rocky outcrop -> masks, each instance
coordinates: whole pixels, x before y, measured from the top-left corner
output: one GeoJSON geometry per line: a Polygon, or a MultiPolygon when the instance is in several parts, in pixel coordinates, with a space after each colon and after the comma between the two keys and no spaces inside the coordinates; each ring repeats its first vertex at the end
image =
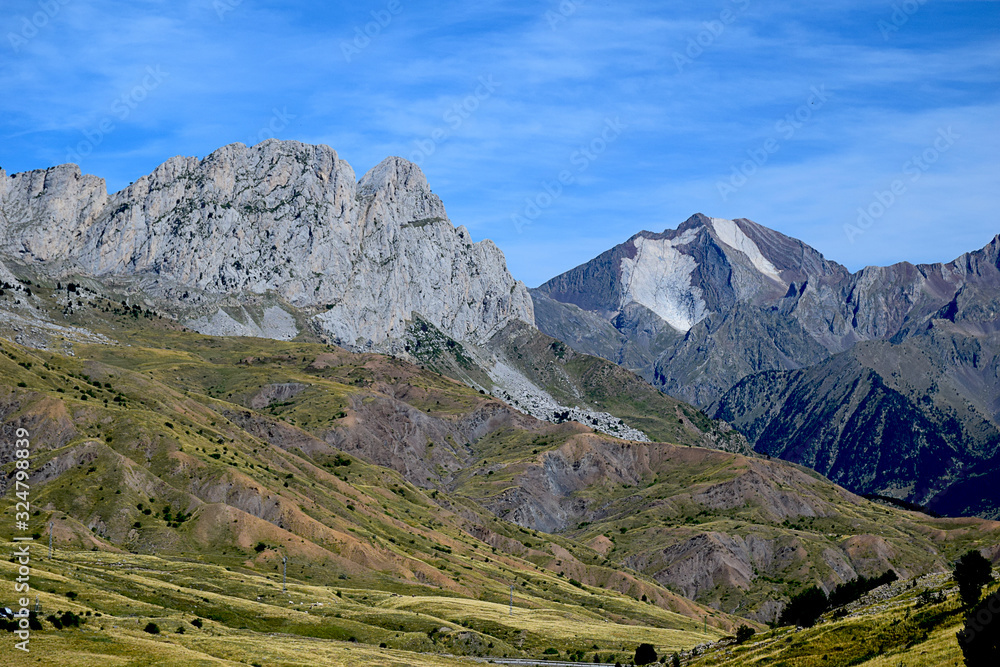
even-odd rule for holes
{"type": "Polygon", "coordinates": [[[291,382],[287,383],[270,384],[263,387],[248,400],[249,407],[258,410],[272,405],[276,403],[287,401],[308,389],[308,385],[296,382],[291,382]]]}
{"type": "Polygon", "coordinates": [[[490,241],[473,242],[465,227],[454,227],[417,166],[399,158],[387,158],[357,182],[352,168],[328,147],[270,140],[252,147],[232,143],[204,159],[175,157],[118,193],[108,196],[102,179],[82,175],[75,165],[0,177],[0,257],[51,276],[77,274],[124,283],[202,332],[289,338],[301,331],[293,315],[302,314],[321,335],[344,346],[383,349],[400,338],[415,312],[457,340],[484,341],[513,319],[533,323],[532,303],[525,287],[509,275],[502,252],[490,241]]]}

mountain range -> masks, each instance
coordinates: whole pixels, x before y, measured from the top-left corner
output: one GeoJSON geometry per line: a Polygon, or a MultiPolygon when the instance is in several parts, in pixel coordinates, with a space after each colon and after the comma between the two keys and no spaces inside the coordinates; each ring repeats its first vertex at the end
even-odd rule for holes
{"type": "MultiPolygon", "coordinates": [[[[255,146],[229,145],[203,159],[175,157],[119,192],[109,195],[101,178],[83,175],[74,164],[0,177],[0,275],[39,280],[76,281],[161,311],[202,334],[259,336],[287,340],[302,336],[356,350],[386,352],[423,364],[501,398],[538,419],[581,421],[609,434],[638,439],[678,438],[677,425],[697,439],[710,432],[716,447],[747,453],[753,450],[806,465],[857,492],[893,497],[947,514],[999,516],[1000,496],[989,490],[1000,460],[1000,238],[947,264],[871,266],[853,273],[802,242],[750,221],[693,216],[674,230],[644,232],[530,291],[509,274],[502,252],[489,240],[473,243],[466,228],[454,226],[417,165],[389,157],[360,178],[330,147],[269,140],[255,146]],[[629,388],[606,394],[603,404],[581,373],[600,364],[605,358],[681,402],[668,409],[685,413],[676,424],[649,407],[667,400],[636,378],[606,366],[600,373],[629,388]],[[643,409],[631,409],[609,396],[643,393],[643,409]],[[687,402],[716,421],[704,420],[687,402]]],[[[86,334],[65,330],[23,299],[11,313],[12,335],[21,342],[86,334]]]]}
{"type": "MultiPolygon", "coordinates": [[[[694,216],[672,231],[643,233],[531,291],[511,276],[499,248],[453,225],[417,165],[391,157],[360,177],[328,147],[270,140],[254,146],[229,145],[204,158],[173,158],[116,194],[72,164],[0,178],[0,430],[30,429],[38,444],[32,490],[43,521],[59,521],[59,547],[200,559],[256,577],[273,568],[280,552],[294,556],[298,584],[332,586],[347,578],[380,595],[442,596],[495,606],[506,602],[510,578],[520,582],[523,605],[553,611],[589,607],[589,622],[677,628],[689,642],[708,640],[746,622],[772,623],[793,591],[815,583],[825,589],[892,568],[905,578],[944,569],[962,551],[979,546],[998,558],[998,475],[1000,239],[947,265],[899,265],[851,273],[804,244],[752,222],[694,216]],[[938,519],[931,512],[981,518],[938,519]]],[[[522,657],[550,638],[443,611],[453,630],[448,652],[522,657]]],[[[355,609],[358,636],[402,650],[438,646],[417,612],[406,609],[390,625],[355,609]]],[[[253,627],[286,633],[284,619],[253,627]]],[[[0,475],[0,490],[9,498],[12,478],[0,475]]],[[[10,438],[3,439],[0,454],[11,461],[10,438]]]]}
{"type": "Polygon", "coordinates": [[[466,228],[449,225],[441,200],[431,192],[420,169],[399,158],[388,158],[358,180],[350,166],[328,147],[269,140],[250,149],[240,144],[225,146],[204,159],[175,157],[121,191],[108,196],[103,179],[82,175],[75,164],[8,176],[0,170],[0,248],[5,260],[30,270],[40,266],[46,275],[78,275],[100,280],[166,305],[192,328],[207,333],[292,338],[308,326],[337,343],[352,347],[379,348],[400,337],[413,311],[419,313],[455,339],[485,340],[511,319],[532,320],[532,304],[524,285],[513,280],[498,249],[490,240],[473,244],[466,228]]]}
{"type": "MultiPolygon", "coordinates": [[[[76,164],[13,175],[0,172],[0,275],[13,285],[18,279],[86,284],[96,292],[165,313],[188,328],[207,335],[243,335],[288,340],[302,336],[360,351],[380,351],[423,362],[477,388],[506,398],[523,411],[543,419],[574,418],[612,434],[645,440],[651,435],[623,420],[656,421],[663,408],[610,412],[591,401],[578,376],[584,367],[568,363],[564,345],[547,339],[534,327],[533,302],[525,286],[511,277],[501,251],[489,240],[473,243],[465,227],[454,227],[417,165],[390,157],[356,180],[352,168],[329,147],[271,140],[251,147],[233,143],[202,159],[175,157],[117,193],[109,195],[102,179],[82,174],[76,164]],[[527,337],[538,343],[534,348],[559,362],[554,367],[526,357],[511,340],[527,337]]],[[[30,298],[12,300],[6,328],[13,340],[43,346],[65,339],[92,340],[88,331],[58,321],[30,298]]],[[[700,438],[708,420],[679,417],[655,427],[651,437],[683,438],[678,429],[700,438]]],[[[643,396],[644,406],[671,402],[643,381],[609,367],[606,371],[643,396]]],[[[726,425],[715,440],[737,449],[750,450],[726,425]]],[[[696,413],[674,401],[666,410],[696,413]]],[[[592,358],[583,366],[603,365],[592,358]]]]}
{"type": "Polygon", "coordinates": [[[696,405],[737,427],[760,452],[805,464],[856,491],[889,496],[928,506],[943,513],[996,515],[1000,504],[994,480],[1000,443],[1000,235],[985,247],[946,264],[871,266],[853,273],[803,243],[748,220],[726,220],[698,215],[663,233],[641,232],[622,244],[532,290],[538,328],[581,351],[604,357],[635,371],[667,393],[696,405]]]}

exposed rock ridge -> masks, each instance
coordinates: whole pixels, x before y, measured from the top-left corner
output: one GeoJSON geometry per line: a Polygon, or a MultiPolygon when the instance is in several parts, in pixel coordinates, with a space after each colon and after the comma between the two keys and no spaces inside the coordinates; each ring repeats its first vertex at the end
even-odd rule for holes
{"type": "Polygon", "coordinates": [[[269,140],[252,147],[231,143],[203,159],[175,156],[118,193],[108,196],[103,179],[82,175],[74,164],[9,176],[0,172],[0,254],[12,262],[37,268],[50,275],[77,274],[128,281],[160,305],[209,334],[220,326],[232,333],[266,334],[275,328],[262,322],[247,322],[244,332],[232,317],[215,318],[226,299],[303,310],[323,336],[349,347],[380,348],[399,338],[415,311],[457,340],[484,341],[514,318],[533,323],[532,303],[524,285],[510,277],[502,252],[490,241],[473,243],[465,227],[453,227],[440,201],[417,166],[399,158],[387,158],[357,182],[353,169],[328,146],[269,140]]]}

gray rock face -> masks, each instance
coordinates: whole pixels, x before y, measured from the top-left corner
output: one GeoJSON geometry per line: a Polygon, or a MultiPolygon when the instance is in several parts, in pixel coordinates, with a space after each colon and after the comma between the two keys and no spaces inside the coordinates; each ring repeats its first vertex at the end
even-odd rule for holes
{"type": "Polygon", "coordinates": [[[452,227],[440,199],[432,193],[419,167],[399,158],[388,158],[357,182],[352,168],[328,147],[270,140],[253,147],[232,143],[204,159],[175,157],[118,193],[108,196],[102,179],[81,175],[75,164],[8,176],[0,171],[0,253],[14,263],[43,267],[48,275],[73,274],[124,281],[206,333],[222,329],[259,336],[277,329],[286,338],[290,320],[272,311],[277,303],[305,313],[323,336],[349,347],[382,347],[401,336],[412,313],[418,313],[457,340],[484,341],[514,318],[533,323],[532,303],[524,285],[511,278],[501,251],[490,241],[473,243],[465,227],[452,227]],[[245,302],[260,306],[261,321],[240,322],[219,310],[245,302]]]}

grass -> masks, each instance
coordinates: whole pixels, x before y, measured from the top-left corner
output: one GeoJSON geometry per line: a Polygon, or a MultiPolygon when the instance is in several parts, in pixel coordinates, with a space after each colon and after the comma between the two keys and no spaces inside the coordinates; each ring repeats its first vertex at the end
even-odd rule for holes
{"type": "MultiPolygon", "coordinates": [[[[519,635],[524,641],[523,645],[537,653],[550,646],[560,646],[567,651],[581,650],[620,651],[633,650],[638,643],[647,642],[677,650],[694,643],[702,643],[717,639],[724,634],[713,628],[706,632],[689,618],[667,612],[659,619],[661,626],[641,626],[611,622],[600,615],[588,612],[586,606],[565,605],[555,608],[525,609],[519,604],[512,614],[507,605],[457,598],[392,598],[385,606],[395,609],[417,610],[472,628],[489,628],[508,636],[519,635]]],[[[519,592],[516,602],[521,602],[519,592]]]]}
{"type": "MultiPolygon", "coordinates": [[[[546,649],[625,659],[644,640],[663,650],[689,648],[731,632],[745,614],[808,583],[833,577],[827,553],[846,554],[884,570],[879,549],[889,552],[893,566],[926,572],[972,546],[996,542],[997,526],[976,520],[937,520],[857,500],[818,476],[799,473],[793,467],[685,445],[627,443],[590,433],[580,425],[533,422],[449,378],[383,355],[353,354],[314,342],[205,337],[186,331],[167,321],[120,317],[106,330],[129,345],[74,344],[74,357],[0,341],[0,421],[5,429],[24,424],[32,433],[32,528],[55,524],[56,561],[33,561],[33,580],[45,611],[74,611],[87,619],[80,629],[39,632],[34,664],[90,664],[176,664],[460,664],[441,655],[540,657],[546,649]],[[670,550],[706,536],[714,540],[759,540],[796,557],[756,571],[744,587],[720,576],[685,599],[671,581],[670,550]],[[553,506],[566,517],[565,526],[539,531],[531,514],[507,521],[510,508],[546,511],[553,506]],[[254,409],[251,400],[270,385],[291,382],[307,386],[297,395],[254,409]],[[289,595],[281,595],[281,556],[288,556],[289,595]],[[779,513],[786,501],[816,510],[779,513]],[[515,586],[515,614],[506,607],[511,584],[515,586]],[[161,635],[141,631],[154,622],[161,635]]],[[[0,522],[14,523],[13,497],[8,490],[0,501],[0,522]]],[[[837,642],[858,644],[846,622],[837,642]]],[[[3,561],[0,576],[10,581],[15,564],[3,561]]],[[[572,368],[572,352],[551,351],[572,368]]],[[[14,465],[6,460],[0,474],[10,477],[14,465]]]]}
{"type": "Polygon", "coordinates": [[[758,636],[746,644],[721,646],[687,663],[699,667],[751,667],[757,665],[793,667],[898,667],[902,665],[932,665],[936,667],[959,667],[965,664],[956,637],[963,620],[956,589],[947,575],[932,575],[928,577],[892,584],[889,598],[881,600],[870,594],[859,603],[849,606],[851,613],[841,619],[828,613],[819,625],[807,629],[781,628],[758,636]],[[947,597],[942,602],[922,606],[918,603],[918,593],[929,590],[944,593],[947,597]]]}
{"type": "MultiPolygon", "coordinates": [[[[370,588],[318,586],[293,579],[284,594],[278,578],[186,558],[57,550],[51,562],[39,551],[32,574],[43,616],[69,610],[84,617],[82,628],[57,631],[46,622],[44,629],[33,634],[31,664],[39,659],[45,664],[101,665],[164,664],[300,664],[344,664],[364,658],[374,664],[466,664],[436,654],[470,652],[477,655],[539,656],[547,646],[566,652],[588,649],[597,643],[603,651],[627,654],[639,641],[653,641],[662,646],[685,647],[723,635],[712,627],[707,634],[691,628],[692,620],[663,611],[659,628],[613,623],[595,612],[518,593],[513,616],[505,605],[458,597],[398,594],[370,588]],[[162,630],[155,638],[141,631],[151,621],[162,630]],[[152,651],[159,662],[140,662],[152,651]],[[202,618],[201,629],[191,622],[202,618]]],[[[16,575],[16,563],[0,562],[0,577],[10,580],[16,575]]]]}

